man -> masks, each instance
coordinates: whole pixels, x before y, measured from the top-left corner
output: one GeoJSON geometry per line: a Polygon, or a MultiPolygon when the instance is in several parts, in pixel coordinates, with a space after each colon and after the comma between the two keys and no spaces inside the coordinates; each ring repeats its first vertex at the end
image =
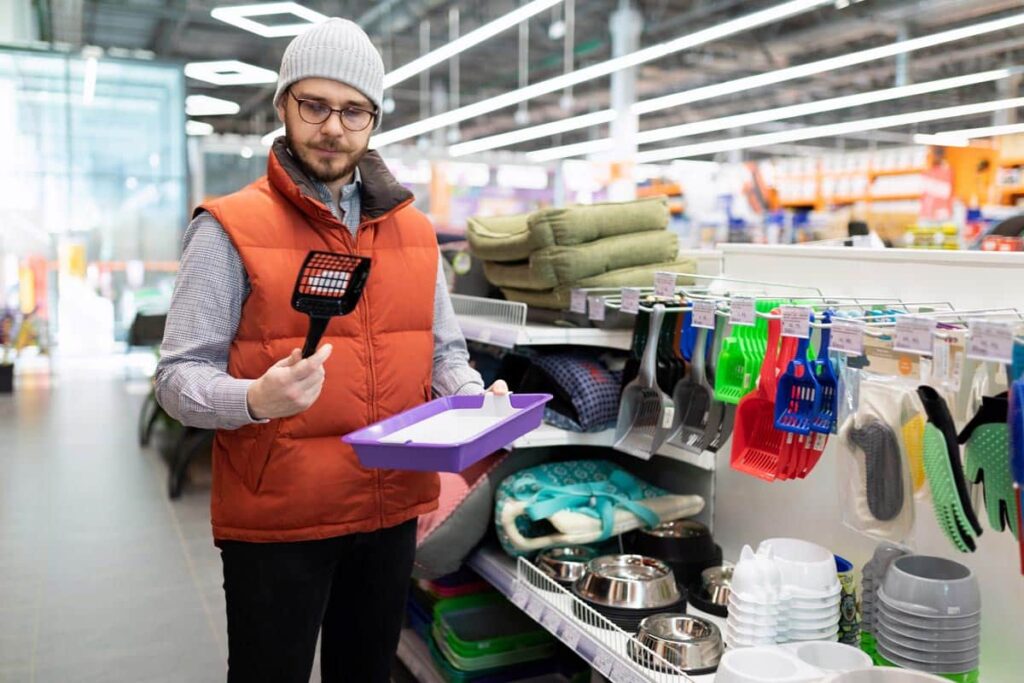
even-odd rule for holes
{"type": "MultiPolygon", "coordinates": [[[[368,36],[353,22],[331,18],[295,38],[284,53],[274,102],[287,133],[273,144],[266,175],[241,191],[199,206],[188,229],[157,373],[157,394],[162,407],[185,424],[217,430],[213,454],[212,527],[223,561],[229,642],[228,682],[308,682],[319,633],[323,681],[387,682],[401,626],[414,553],[416,517],[437,507],[437,474],[363,468],[340,436],[440,395],[483,393],[480,375],[473,370],[448,297],[434,231],[425,216],[412,207],[413,196],[395,181],[376,152],[367,152],[371,133],[380,124],[384,67],[368,36]],[[291,292],[303,259],[310,250],[357,253],[373,260],[360,305],[349,315],[330,321],[318,352],[304,360],[299,352],[309,320],[289,307],[291,292]]],[[[508,391],[500,380],[492,390],[508,391]]]]}

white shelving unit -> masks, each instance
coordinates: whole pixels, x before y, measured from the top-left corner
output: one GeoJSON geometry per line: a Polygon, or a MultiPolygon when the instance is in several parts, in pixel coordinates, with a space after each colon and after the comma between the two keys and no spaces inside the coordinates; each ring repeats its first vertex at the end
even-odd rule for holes
{"type": "MultiPolygon", "coordinates": [[[[542,424],[539,428],[515,441],[513,445],[517,448],[527,448],[561,446],[581,446],[612,447],[614,440],[614,430],[610,429],[598,432],[581,433],[564,430],[548,424],[542,424]]],[[[715,454],[706,451],[698,455],[667,443],[658,451],[657,455],[692,465],[705,470],[713,470],[715,466],[715,454]]]]}
{"type": "MultiPolygon", "coordinates": [[[[530,563],[523,559],[516,562],[495,548],[486,546],[472,555],[468,562],[471,568],[604,676],[613,683],[712,683],[715,675],[691,676],[648,669],[633,661],[629,654],[630,648],[643,647],[628,634],[613,626],[579,600],[542,574],[530,563]]],[[[664,663],[667,672],[670,665],[664,663]]]]}
{"type": "Polygon", "coordinates": [[[564,345],[586,346],[626,350],[630,348],[633,330],[617,329],[581,328],[566,326],[527,323],[526,318],[527,308],[526,304],[462,295],[452,295],[452,303],[465,339],[511,349],[517,346],[564,345]]]}

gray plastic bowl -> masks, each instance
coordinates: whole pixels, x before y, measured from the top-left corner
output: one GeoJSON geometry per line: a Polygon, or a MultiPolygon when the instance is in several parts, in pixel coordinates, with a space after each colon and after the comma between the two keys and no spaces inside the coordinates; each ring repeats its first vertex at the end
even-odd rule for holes
{"type": "Polygon", "coordinates": [[[875,616],[883,614],[904,624],[919,628],[939,631],[953,629],[962,629],[980,626],[981,621],[981,613],[957,617],[943,617],[925,616],[907,611],[898,606],[893,605],[883,593],[875,606],[875,616]]]}
{"type": "Polygon", "coordinates": [[[924,617],[963,617],[977,614],[981,608],[981,597],[977,579],[968,567],[945,558],[920,555],[908,555],[895,559],[887,572],[877,595],[888,600],[890,605],[912,614],[924,617]]]}
{"type": "Polygon", "coordinates": [[[878,653],[892,663],[904,668],[936,674],[961,674],[970,672],[978,668],[980,663],[979,659],[970,660],[960,664],[920,662],[903,656],[889,649],[880,641],[876,641],[878,653]]]}

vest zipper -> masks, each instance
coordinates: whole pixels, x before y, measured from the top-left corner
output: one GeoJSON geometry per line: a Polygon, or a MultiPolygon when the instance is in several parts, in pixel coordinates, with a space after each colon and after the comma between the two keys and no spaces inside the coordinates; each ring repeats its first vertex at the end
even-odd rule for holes
{"type": "MultiPolygon", "coordinates": [[[[364,338],[368,362],[367,370],[369,375],[369,402],[372,424],[379,420],[379,413],[376,401],[376,384],[375,363],[371,338],[368,291],[364,290],[361,303],[364,338]]],[[[374,468],[376,495],[380,525],[383,529],[384,523],[382,480],[380,468],[374,468]]],[[[356,231],[355,245],[358,252],[360,238],[368,224],[362,221],[356,231]]]]}

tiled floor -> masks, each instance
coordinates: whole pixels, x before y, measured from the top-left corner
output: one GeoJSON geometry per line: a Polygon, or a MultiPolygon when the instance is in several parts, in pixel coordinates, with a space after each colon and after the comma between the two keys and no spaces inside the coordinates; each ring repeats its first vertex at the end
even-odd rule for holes
{"type": "Polygon", "coordinates": [[[223,682],[226,669],[226,629],[220,560],[210,534],[208,469],[199,468],[181,499],[171,502],[166,495],[166,469],[155,448],[141,449],[136,442],[135,421],[149,383],[144,380],[129,380],[110,372],[63,373],[53,381],[46,376],[22,377],[14,395],[0,395],[0,683],[223,682]]]}

